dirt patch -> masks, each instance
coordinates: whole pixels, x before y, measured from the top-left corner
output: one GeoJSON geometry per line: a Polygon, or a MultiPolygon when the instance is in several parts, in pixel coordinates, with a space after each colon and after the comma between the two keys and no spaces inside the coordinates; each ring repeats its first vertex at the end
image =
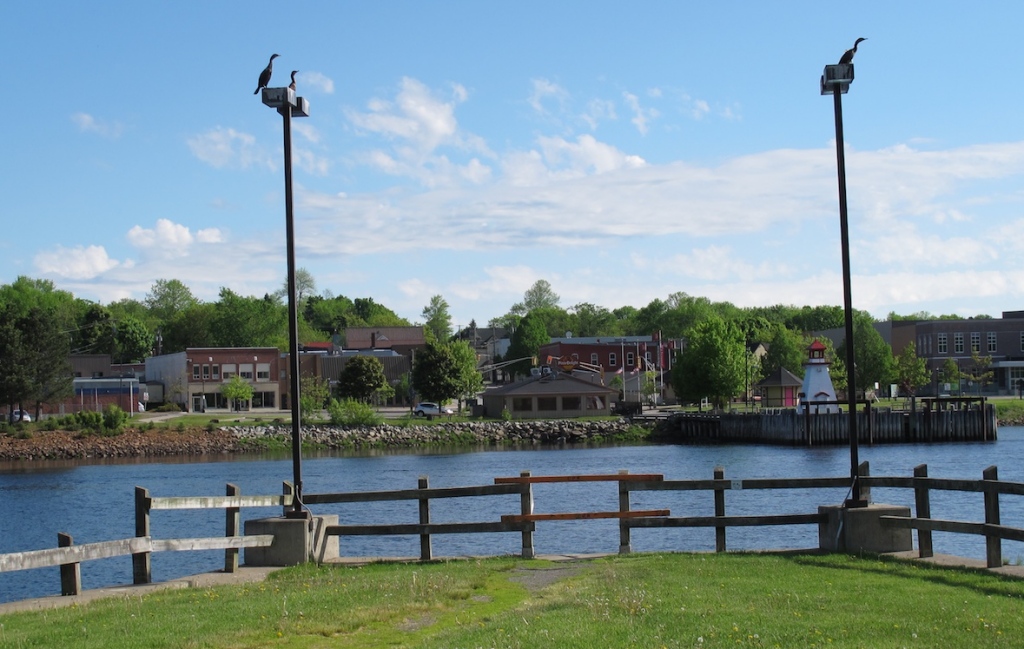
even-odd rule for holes
{"type": "Polygon", "coordinates": [[[583,570],[582,566],[571,566],[562,565],[548,568],[518,568],[513,570],[510,580],[523,585],[533,594],[561,580],[575,576],[583,570]]]}

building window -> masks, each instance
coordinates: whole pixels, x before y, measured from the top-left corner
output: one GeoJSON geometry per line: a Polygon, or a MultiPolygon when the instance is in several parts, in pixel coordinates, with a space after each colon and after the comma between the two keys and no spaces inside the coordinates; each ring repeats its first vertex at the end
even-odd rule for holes
{"type": "MultiPolygon", "coordinates": [[[[938,354],[943,355],[948,353],[947,334],[941,332],[938,336],[938,354]]],[[[1024,332],[1022,332],[1022,350],[1024,350],[1024,332]]]]}
{"type": "Polygon", "coordinates": [[[578,396],[562,396],[562,407],[563,411],[577,411],[581,410],[581,398],[578,396]]]}
{"type": "Polygon", "coordinates": [[[972,353],[980,353],[981,349],[981,338],[980,333],[976,332],[971,332],[971,347],[972,353]]]}
{"type": "Polygon", "coordinates": [[[1024,351],[1024,331],[1023,331],[1021,332],[1020,333],[1020,349],[1023,353],[1024,351]]]}
{"type": "Polygon", "coordinates": [[[201,369],[200,365],[193,364],[192,369],[192,378],[197,381],[200,380],[200,375],[201,369]]]}
{"type": "Polygon", "coordinates": [[[254,377],[252,364],[239,364],[239,374],[240,378],[248,381],[252,381],[254,377]]]}
{"type": "Polygon", "coordinates": [[[211,378],[210,369],[210,365],[204,364],[202,367],[203,380],[208,380],[211,378]]]}
{"type": "Polygon", "coordinates": [[[997,351],[997,337],[995,332],[989,332],[987,335],[987,350],[990,354],[997,351]]]}
{"type": "Polygon", "coordinates": [[[626,355],[626,367],[631,367],[635,365],[634,353],[629,351],[626,355]]]}
{"type": "Polygon", "coordinates": [[[512,408],[513,412],[533,412],[533,401],[532,397],[519,397],[517,398],[513,398],[512,403],[512,408]]]}
{"type": "Polygon", "coordinates": [[[964,354],[964,333],[954,333],[954,354],[964,354]]]}
{"type": "MultiPolygon", "coordinates": [[[[617,355],[613,352],[609,352],[609,367],[617,367],[617,355]]],[[[1022,348],[1024,348],[1024,334],[1022,334],[1022,348]]]]}
{"type": "Polygon", "coordinates": [[[216,365],[212,365],[212,379],[216,381],[220,379],[220,365],[214,364],[216,365]]]}
{"type": "Polygon", "coordinates": [[[557,397],[538,397],[537,400],[538,411],[546,411],[553,412],[557,410],[557,397]]]}
{"type": "Polygon", "coordinates": [[[599,355],[596,353],[592,353],[590,357],[590,364],[595,365],[595,366],[599,364],[599,355]]]}
{"type": "Polygon", "coordinates": [[[224,381],[228,381],[236,375],[236,364],[224,364],[222,370],[223,368],[223,377],[224,381]]]}
{"type": "Polygon", "coordinates": [[[256,365],[256,380],[259,382],[268,382],[270,379],[270,364],[268,363],[265,364],[261,363],[256,365]]]}
{"type": "Polygon", "coordinates": [[[275,408],[275,392],[254,392],[252,400],[252,408],[275,408]]]}
{"type": "Polygon", "coordinates": [[[605,408],[603,398],[595,396],[591,396],[586,398],[587,402],[587,410],[604,410],[605,408]]]}

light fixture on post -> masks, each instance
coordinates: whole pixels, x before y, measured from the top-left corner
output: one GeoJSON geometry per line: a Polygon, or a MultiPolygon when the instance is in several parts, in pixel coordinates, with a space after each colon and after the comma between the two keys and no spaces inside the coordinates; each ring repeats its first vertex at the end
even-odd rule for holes
{"type": "MultiPolygon", "coordinates": [[[[849,508],[867,506],[867,501],[862,498],[859,471],[856,388],[855,373],[851,279],[844,145],[841,96],[846,93],[854,79],[854,67],[851,61],[853,54],[849,50],[837,65],[826,65],[821,80],[821,95],[832,94],[834,99],[837,163],[843,277],[847,382],[848,429],[849,437],[852,485],[850,497],[844,505],[849,508]]],[[[857,51],[855,45],[852,52],[857,51]]]]}
{"type": "Polygon", "coordinates": [[[308,117],[308,103],[303,97],[296,97],[294,86],[274,88],[262,87],[262,102],[269,107],[276,109],[283,118],[285,197],[286,217],[287,276],[289,339],[290,406],[291,410],[294,496],[293,509],[286,515],[292,517],[308,517],[308,513],[302,506],[300,405],[299,400],[299,367],[294,238],[292,181],[291,117],[308,117]]]}

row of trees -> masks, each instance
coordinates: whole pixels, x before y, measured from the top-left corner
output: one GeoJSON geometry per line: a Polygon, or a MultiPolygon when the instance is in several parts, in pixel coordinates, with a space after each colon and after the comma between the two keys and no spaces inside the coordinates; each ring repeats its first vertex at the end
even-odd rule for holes
{"type": "MultiPolygon", "coordinates": [[[[178,352],[190,347],[272,346],[287,349],[287,314],[284,289],[264,296],[244,296],[223,287],[215,302],[202,302],[180,280],[157,280],[142,300],[125,299],[103,305],[74,297],[47,281],[22,277],[0,288],[0,400],[7,403],[39,403],[62,398],[71,390],[67,358],[70,353],[108,353],[115,362],[139,362],[149,354],[178,352]]],[[[715,365],[725,384],[714,391],[725,395],[737,385],[750,384],[781,366],[794,370],[802,365],[809,342],[806,332],[837,328],[844,324],[841,306],[785,306],[744,308],[678,292],[640,307],[626,306],[611,310],[588,302],[564,308],[548,281],[540,280],[505,315],[491,320],[488,325],[506,327],[512,334],[507,359],[526,359],[508,368],[512,373],[525,374],[540,345],[571,332],[577,337],[647,335],[659,330],[664,338],[689,339],[689,359],[680,359],[684,367],[694,364],[699,356],[705,356],[704,367],[715,365]],[[767,342],[770,351],[762,364],[753,363],[745,350],[754,342],[767,342]]],[[[300,341],[325,341],[353,326],[411,326],[410,322],[370,298],[354,298],[317,292],[314,278],[302,268],[297,273],[300,341]]],[[[898,381],[905,389],[928,382],[909,356],[896,360],[873,328],[869,313],[856,313],[857,389],[898,381]]],[[[436,294],[422,310],[422,325],[432,346],[419,362],[443,366],[449,356],[469,360],[473,349],[453,343],[449,304],[436,294]]],[[[436,388],[444,381],[434,380],[409,378],[423,396],[437,400],[468,395],[474,378],[449,379],[449,383],[461,382],[462,388],[436,388]]],[[[844,352],[840,348],[832,357],[836,383],[842,382],[844,352]]]]}

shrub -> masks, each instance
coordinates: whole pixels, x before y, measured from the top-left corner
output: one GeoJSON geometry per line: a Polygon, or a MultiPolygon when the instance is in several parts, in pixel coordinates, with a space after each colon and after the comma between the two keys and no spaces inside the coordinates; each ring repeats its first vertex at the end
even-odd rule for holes
{"type": "Polygon", "coordinates": [[[115,433],[120,431],[129,418],[129,414],[117,405],[110,405],[104,409],[103,418],[103,426],[109,433],[115,433]]]}
{"type": "Polygon", "coordinates": [[[371,406],[352,399],[336,400],[332,399],[328,405],[328,410],[331,423],[335,425],[350,426],[370,426],[380,424],[382,419],[371,406]]]}
{"type": "Polygon", "coordinates": [[[85,429],[98,432],[102,429],[103,423],[103,415],[98,412],[84,410],[74,414],[74,419],[78,429],[85,429]]]}
{"type": "Polygon", "coordinates": [[[161,405],[151,410],[154,412],[181,412],[181,407],[176,403],[172,402],[168,402],[161,405]]]}
{"type": "Polygon", "coordinates": [[[501,412],[501,419],[507,422],[512,421],[512,417],[511,413],[507,407],[504,407],[501,412]]]}

